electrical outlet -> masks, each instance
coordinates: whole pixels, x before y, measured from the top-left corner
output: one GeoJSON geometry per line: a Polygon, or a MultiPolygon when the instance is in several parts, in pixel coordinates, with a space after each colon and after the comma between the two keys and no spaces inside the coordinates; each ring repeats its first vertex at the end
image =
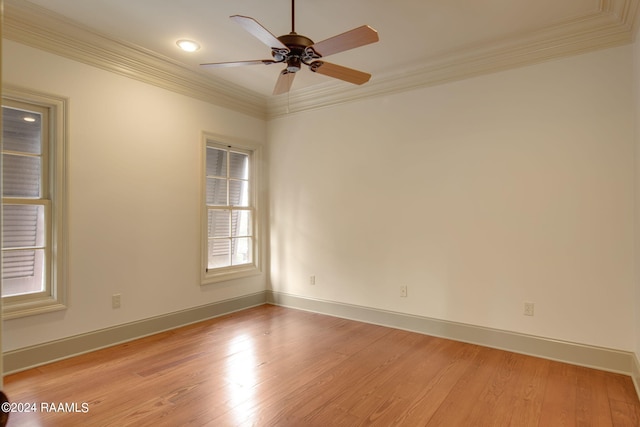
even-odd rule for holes
{"type": "Polygon", "coordinates": [[[315,285],[316,283],[316,277],[315,275],[311,275],[309,281],[310,285],[315,285]]]}
{"type": "Polygon", "coordinates": [[[113,309],[117,309],[121,308],[121,294],[115,294],[113,295],[112,296],[112,307],[113,309]]]}
{"type": "Polygon", "coordinates": [[[406,285],[401,285],[400,288],[400,297],[407,297],[408,290],[406,285]]]}
{"type": "Polygon", "coordinates": [[[527,316],[534,316],[534,303],[530,302],[525,302],[524,305],[524,315],[527,316]]]}

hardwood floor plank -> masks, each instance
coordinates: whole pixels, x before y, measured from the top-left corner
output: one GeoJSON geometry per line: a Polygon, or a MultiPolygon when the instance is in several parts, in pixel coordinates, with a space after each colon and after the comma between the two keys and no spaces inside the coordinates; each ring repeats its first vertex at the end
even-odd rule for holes
{"type": "MultiPolygon", "coordinates": [[[[435,343],[427,339],[423,343],[423,347],[407,353],[398,367],[395,374],[377,387],[376,392],[363,399],[351,408],[351,412],[358,415],[363,420],[361,425],[375,425],[379,426],[404,425],[413,414],[416,396],[424,396],[429,385],[443,368],[450,362],[443,357],[436,357],[447,344],[447,340],[436,339],[435,343]],[[407,366],[414,367],[414,369],[406,369],[407,366]]],[[[426,417],[422,411],[417,418],[425,420],[429,418],[434,410],[426,417]]],[[[424,406],[420,408],[424,411],[430,409],[424,406]]]]}
{"type": "Polygon", "coordinates": [[[304,387],[310,387],[310,379],[332,376],[331,372],[356,349],[364,347],[370,342],[378,339],[385,334],[389,333],[390,329],[379,327],[370,328],[366,325],[341,319],[331,319],[330,323],[326,323],[328,319],[319,319],[329,327],[323,327],[317,322],[312,323],[320,326],[323,330],[312,333],[302,330],[295,334],[291,334],[291,327],[286,330],[286,337],[281,337],[280,331],[274,330],[268,337],[270,341],[284,342],[286,346],[290,346],[287,342],[295,337],[297,345],[295,351],[279,351],[271,353],[265,362],[271,371],[276,371],[277,375],[258,386],[257,393],[262,399],[254,399],[251,411],[254,418],[262,423],[267,423],[269,419],[280,417],[283,423],[290,417],[285,412],[288,407],[293,407],[292,403],[282,406],[282,396],[297,393],[304,387]]]}
{"type": "Polygon", "coordinates": [[[606,427],[614,425],[611,414],[609,398],[607,394],[606,378],[609,374],[596,370],[584,368],[578,368],[576,403],[576,420],[577,424],[586,426],[590,425],[606,427]]]}
{"type": "MultiPolygon", "coordinates": [[[[351,363],[351,356],[328,372],[309,380],[301,387],[292,391],[289,397],[290,408],[283,409],[278,416],[269,422],[277,424],[281,421],[285,422],[293,417],[307,423],[313,420],[315,411],[327,404],[336,404],[343,396],[354,392],[353,384],[359,384],[382,369],[391,360],[396,358],[399,350],[393,346],[376,346],[374,341],[363,347],[357,354],[358,363],[351,363]]],[[[410,333],[402,331],[388,329],[385,335],[402,347],[404,339],[409,339],[410,333]]]]}
{"type": "Polygon", "coordinates": [[[480,422],[484,421],[488,425],[495,425],[499,426],[512,424],[513,410],[513,405],[518,397],[519,388],[518,390],[519,375],[526,357],[521,355],[502,351],[494,374],[487,381],[484,388],[480,392],[479,397],[466,419],[480,422]]]}
{"type": "Polygon", "coordinates": [[[611,400],[612,421],[614,426],[619,427],[635,427],[640,426],[640,408],[638,404],[623,401],[611,400]]]}
{"type": "Polygon", "coordinates": [[[8,426],[197,426],[404,426],[563,426],[640,426],[640,403],[629,377],[394,329],[280,307],[265,305],[7,376],[4,388],[13,402],[88,403],[89,413],[11,413],[8,426]]]}
{"type": "MultiPolygon", "coordinates": [[[[419,357],[424,348],[424,343],[429,338],[415,334],[404,332],[404,336],[397,334],[403,337],[395,341],[397,345],[393,347],[393,351],[388,353],[386,358],[381,358],[378,364],[359,377],[358,387],[347,387],[335,396],[335,405],[346,412],[361,418],[366,418],[369,413],[375,418],[381,417],[381,412],[386,412],[383,408],[393,404],[395,409],[400,402],[406,406],[409,403],[396,397],[397,385],[396,380],[402,380],[406,372],[407,360],[410,356],[419,357]]],[[[371,348],[376,354],[383,354],[387,346],[386,339],[372,343],[371,348]]],[[[318,419],[326,419],[326,408],[320,406],[315,412],[312,418],[308,416],[307,420],[318,419]]],[[[367,356],[357,352],[352,358],[362,359],[367,356]]],[[[354,364],[352,360],[348,360],[344,363],[354,364]]]]}
{"type": "Polygon", "coordinates": [[[515,391],[514,400],[511,404],[512,417],[511,420],[512,425],[527,427],[532,426],[537,426],[541,415],[543,402],[546,389],[548,374],[551,361],[524,356],[522,365],[518,372],[518,381],[515,391]]]}
{"type": "Polygon", "coordinates": [[[636,397],[635,390],[633,383],[629,381],[629,377],[618,374],[611,374],[606,376],[607,392],[611,399],[635,404],[639,402],[636,397]]]}
{"type": "MultiPolygon", "coordinates": [[[[426,425],[447,398],[460,379],[465,373],[480,350],[479,346],[472,345],[450,341],[444,348],[440,356],[445,358],[444,362],[430,378],[425,380],[420,391],[409,405],[406,411],[399,413],[393,422],[394,425],[426,425]]],[[[444,360],[435,358],[433,363],[438,363],[444,360]]]]}
{"type": "Polygon", "coordinates": [[[575,426],[576,422],[577,367],[559,362],[553,362],[550,366],[546,391],[542,409],[540,425],[575,426]]]}
{"type": "Polygon", "coordinates": [[[479,404],[484,407],[484,403],[479,400],[486,385],[496,373],[504,357],[504,352],[488,348],[480,348],[474,358],[470,362],[467,368],[459,377],[455,385],[429,421],[430,425],[445,425],[449,426],[482,424],[491,414],[483,410],[475,411],[477,418],[471,419],[475,407],[479,404]]]}

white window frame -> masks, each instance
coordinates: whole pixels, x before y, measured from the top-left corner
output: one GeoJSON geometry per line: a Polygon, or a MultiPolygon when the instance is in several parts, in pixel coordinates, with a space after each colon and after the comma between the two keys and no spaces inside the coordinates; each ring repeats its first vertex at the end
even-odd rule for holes
{"type": "MultiPolygon", "coordinates": [[[[31,202],[35,204],[43,205],[47,211],[45,220],[47,228],[45,266],[45,291],[39,293],[2,297],[2,319],[8,319],[66,309],[67,292],[66,215],[65,189],[66,185],[66,151],[68,99],[7,85],[2,88],[2,104],[9,106],[11,102],[35,106],[46,111],[48,128],[43,130],[43,152],[47,157],[43,166],[42,187],[42,197],[31,202]]],[[[20,200],[13,198],[2,198],[3,202],[14,202],[20,200]]]]}
{"type": "Polygon", "coordinates": [[[203,132],[202,136],[201,191],[201,234],[202,238],[201,251],[201,285],[206,285],[246,277],[257,275],[261,273],[262,257],[260,232],[262,214],[259,208],[260,181],[261,173],[260,169],[261,159],[261,146],[258,144],[208,132],[203,132]],[[207,150],[208,146],[218,148],[243,151],[249,153],[249,209],[252,213],[252,232],[253,242],[251,263],[234,266],[229,266],[212,269],[208,269],[208,208],[206,197],[207,165],[207,150]]]}

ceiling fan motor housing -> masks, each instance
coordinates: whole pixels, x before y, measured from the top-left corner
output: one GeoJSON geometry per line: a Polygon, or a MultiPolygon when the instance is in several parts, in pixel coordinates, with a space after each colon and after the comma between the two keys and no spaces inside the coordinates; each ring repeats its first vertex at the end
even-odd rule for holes
{"type": "Polygon", "coordinates": [[[294,47],[298,47],[303,49],[314,44],[314,42],[309,38],[305,36],[292,32],[290,33],[279,37],[278,38],[281,42],[290,48],[294,47]]]}
{"type": "Polygon", "coordinates": [[[311,47],[314,43],[310,38],[293,32],[289,34],[278,37],[278,40],[282,42],[289,50],[288,52],[281,49],[272,49],[272,55],[276,61],[287,61],[287,72],[294,73],[300,70],[302,62],[303,63],[310,66],[310,61],[321,57],[311,47]]]}

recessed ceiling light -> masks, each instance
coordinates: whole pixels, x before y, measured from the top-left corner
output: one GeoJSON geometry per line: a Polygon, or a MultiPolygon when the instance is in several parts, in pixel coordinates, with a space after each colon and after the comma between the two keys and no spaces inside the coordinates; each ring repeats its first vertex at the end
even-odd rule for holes
{"type": "Polygon", "coordinates": [[[187,52],[194,52],[200,49],[200,45],[196,42],[191,40],[181,39],[183,40],[178,40],[176,43],[181,49],[187,52]]]}
{"type": "Polygon", "coordinates": [[[25,121],[31,123],[36,121],[36,119],[34,117],[26,116],[22,119],[25,121]]]}

